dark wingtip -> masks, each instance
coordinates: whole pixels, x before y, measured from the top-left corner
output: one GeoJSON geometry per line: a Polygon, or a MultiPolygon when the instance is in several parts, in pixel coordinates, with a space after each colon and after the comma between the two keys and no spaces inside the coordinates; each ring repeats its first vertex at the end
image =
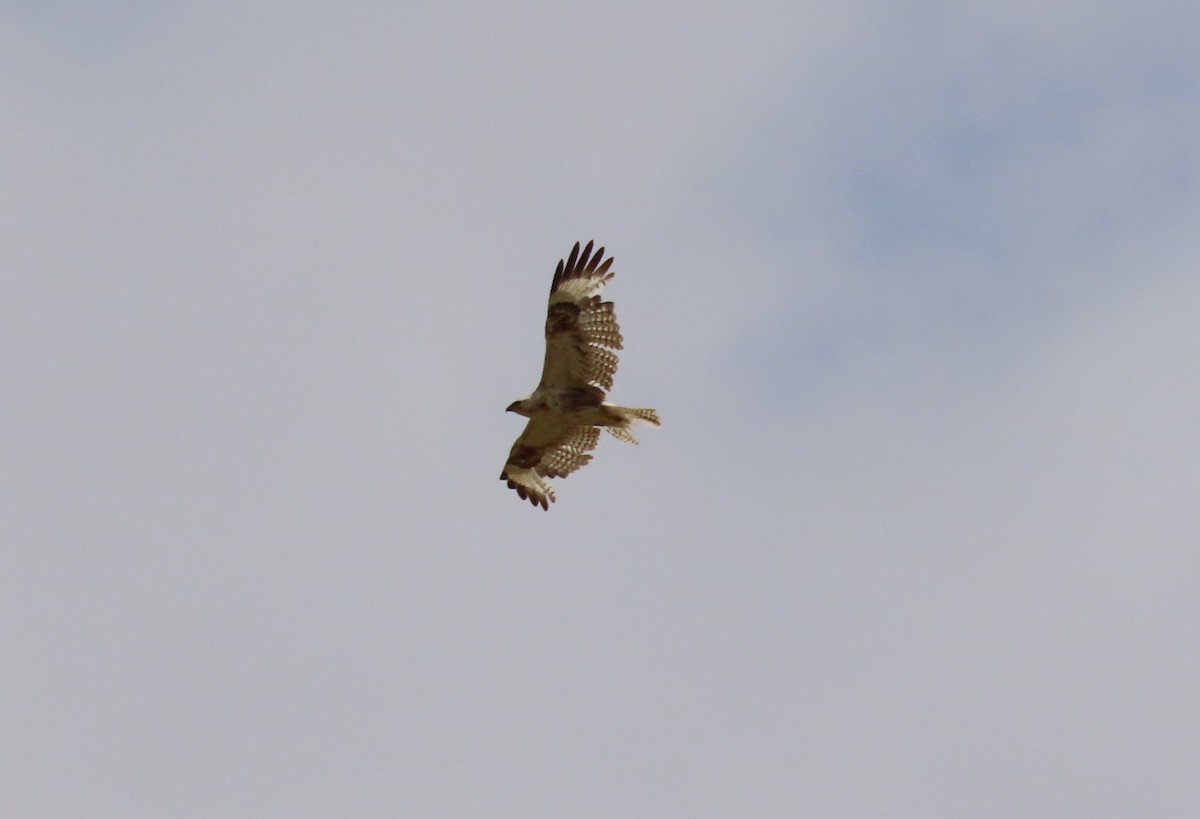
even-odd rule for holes
{"type": "MultiPolygon", "coordinates": [[[[568,275],[574,271],[580,252],[580,243],[577,241],[574,245],[565,264],[565,273],[568,275]]],[[[584,254],[588,253],[585,249],[584,254]]],[[[590,250],[590,241],[588,247],[590,250]]]]}
{"type": "Polygon", "coordinates": [[[589,240],[583,246],[577,241],[566,259],[560,259],[552,280],[551,290],[552,294],[559,286],[563,280],[573,278],[581,271],[585,271],[589,274],[606,275],[613,262],[612,258],[605,259],[605,249],[602,245],[593,253],[595,240],[589,240]]]}
{"type": "MultiPolygon", "coordinates": [[[[586,269],[590,259],[594,243],[593,240],[589,240],[583,249],[580,255],[577,269],[586,269]]],[[[578,243],[576,243],[575,248],[579,247],[578,243]]]]}
{"type": "Polygon", "coordinates": [[[574,245],[572,250],[566,260],[560,259],[556,268],[553,278],[550,292],[554,293],[557,289],[563,278],[569,278],[575,269],[575,265],[580,249],[580,245],[578,240],[574,245]]]}

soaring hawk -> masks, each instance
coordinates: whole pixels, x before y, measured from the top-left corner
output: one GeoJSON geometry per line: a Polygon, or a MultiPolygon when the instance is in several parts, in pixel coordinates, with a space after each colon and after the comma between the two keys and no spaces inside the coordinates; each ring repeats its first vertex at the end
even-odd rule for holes
{"type": "Polygon", "coordinates": [[[601,300],[600,291],[612,277],[612,257],[605,260],[603,246],[592,255],[593,244],[590,240],[581,252],[577,241],[565,262],[560,259],[552,281],[545,331],[546,349],[541,380],[531,396],[514,402],[506,409],[530,419],[513,446],[500,478],[522,498],[547,511],[556,496],[547,479],[565,477],[590,461],[602,427],[621,440],[637,444],[629,429],[636,421],[661,426],[655,410],[618,407],[605,400],[619,362],[615,350],[622,350],[622,339],[611,302],[601,300]]]}

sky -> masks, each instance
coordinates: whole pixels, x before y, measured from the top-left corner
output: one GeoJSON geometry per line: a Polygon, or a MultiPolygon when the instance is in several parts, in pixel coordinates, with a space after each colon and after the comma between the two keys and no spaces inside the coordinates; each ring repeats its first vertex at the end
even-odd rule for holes
{"type": "Polygon", "coordinates": [[[6,816],[867,817],[1191,817],[1200,813],[1200,275],[1200,7],[1191,2],[513,3],[47,2],[0,5],[0,374],[0,813],[6,816]],[[555,484],[559,502],[543,513],[496,480],[523,420],[503,411],[538,382],[546,292],[557,260],[590,238],[615,255],[612,298],[626,339],[612,400],[657,408],[665,424],[632,447],[605,436],[590,466],[555,484]]]}

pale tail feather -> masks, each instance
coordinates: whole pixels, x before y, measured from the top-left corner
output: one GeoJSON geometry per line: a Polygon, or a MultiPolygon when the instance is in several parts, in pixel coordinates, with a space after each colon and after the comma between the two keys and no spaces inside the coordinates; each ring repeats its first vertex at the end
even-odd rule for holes
{"type": "Polygon", "coordinates": [[[633,424],[639,422],[648,424],[655,427],[660,427],[661,423],[655,410],[643,408],[612,407],[622,418],[623,423],[619,425],[605,426],[606,430],[615,437],[623,441],[634,444],[638,443],[629,430],[633,424]]]}
{"type": "Polygon", "coordinates": [[[661,423],[655,409],[638,409],[622,408],[635,419],[643,422],[655,427],[660,427],[661,423]]]}

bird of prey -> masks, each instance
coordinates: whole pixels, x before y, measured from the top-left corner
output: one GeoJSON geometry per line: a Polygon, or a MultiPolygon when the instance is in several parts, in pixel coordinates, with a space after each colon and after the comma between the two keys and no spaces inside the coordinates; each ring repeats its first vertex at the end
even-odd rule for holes
{"type": "Polygon", "coordinates": [[[577,241],[567,259],[559,261],[552,281],[545,331],[546,349],[541,380],[531,395],[509,405],[506,409],[530,419],[513,446],[500,478],[522,498],[547,511],[556,494],[546,479],[565,477],[590,461],[602,427],[622,441],[637,444],[629,429],[637,421],[660,427],[656,410],[615,406],[605,400],[619,362],[614,351],[622,349],[622,339],[611,302],[601,300],[600,291],[613,276],[611,257],[605,260],[603,246],[594,253],[592,240],[581,250],[577,241]]]}

